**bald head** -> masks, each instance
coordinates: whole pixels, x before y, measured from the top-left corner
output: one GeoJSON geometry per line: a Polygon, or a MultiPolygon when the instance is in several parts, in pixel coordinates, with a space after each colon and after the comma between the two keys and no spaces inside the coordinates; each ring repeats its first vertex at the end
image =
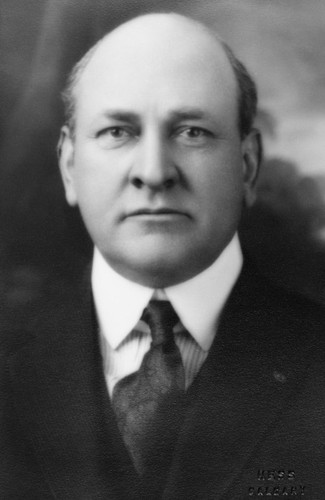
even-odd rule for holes
{"type": "MultiPolygon", "coordinates": [[[[250,132],[256,112],[257,98],[255,85],[243,64],[237,59],[228,45],[206,26],[190,18],[175,13],[165,14],[157,14],[153,13],[137,17],[119,26],[96,43],[74,67],[69,77],[67,85],[63,93],[65,108],[66,120],[72,133],[74,133],[76,122],[76,110],[78,99],[78,91],[86,81],[91,85],[91,78],[101,78],[101,73],[107,71],[110,60],[118,58],[124,62],[131,61],[138,61],[139,70],[145,66],[156,66],[159,73],[159,59],[168,59],[177,65],[181,65],[188,58],[193,58],[198,55],[197,60],[208,61],[210,65],[214,63],[219,70],[219,77],[224,80],[225,87],[233,94],[233,100],[238,110],[238,127],[242,138],[250,132]]],[[[198,72],[202,69],[198,64],[198,72]]],[[[133,78],[131,73],[128,77],[133,78]]]]}

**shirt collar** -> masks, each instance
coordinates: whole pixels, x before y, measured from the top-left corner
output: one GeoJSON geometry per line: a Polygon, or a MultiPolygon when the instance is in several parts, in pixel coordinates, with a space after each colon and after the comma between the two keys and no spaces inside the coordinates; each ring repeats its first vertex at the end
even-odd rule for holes
{"type": "MultiPolygon", "coordinates": [[[[238,236],[236,233],[232,240],[210,267],[191,279],[177,285],[165,288],[165,294],[172,304],[184,326],[198,343],[203,350],[208,350],[214,338],[220,314],[241,270],[243,259],[238,236]]],[[[92,287],[98,320],[101,331],[113,349],[117,348],[138,322],[144,309],[154,293],[153,289],[131,282],[114,271],[107,263],[99,251],[95,247],[92,272],[92,287]]]]}

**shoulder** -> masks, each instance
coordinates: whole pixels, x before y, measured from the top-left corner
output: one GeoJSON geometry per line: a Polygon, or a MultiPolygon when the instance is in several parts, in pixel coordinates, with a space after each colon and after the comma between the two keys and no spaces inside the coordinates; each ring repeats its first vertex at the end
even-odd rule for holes
{"type": "Polygon", "coordinates": [[[257,310],[267,310],[271,307],[271,311],[278,312],[285,317],[300,320],[304,320],[306,318],[311,319],[320,326],[325,324],[325,307],[319,304],[305,296],[279,286],[274,282],[267,278],[261,275],[259,271],[251,264],[245,264],[234,290],[235,294],[241,297],[240,299],[243,304],[250,305],[250,309],[257,310]]]}
{"type": "Polygon", "coordinates": [[[229,327],[233,329],[238,328],[260,345],[264,343],[266,349],[271,348],[275,350],[279,347],[293,353],[298,350],[302,352],[306,349],[306,353],[311,351],[321,358],[325,358],[325,308],[305,297],[280,287],[263,276],[251,264],[245,264],[241,274],[234,288],[226,306],[223,317],[229,327]]]}
{"type": "Polygon", "coordinates": [[[88,265],[80,274],[72,279],[70,278],[51,281],[48,287],[44,288],[42,293],[28,303],[20,313],[19,317],[19,321],[16,321],[14,311],[6,314],[1,326],[0,345],[0,358],[4,359],[31,342],[42,338],[45,340],[74,325],[83,321],[85,316],[89,316],[93,314],[92,298],[90,278],[90,266],[88,265]]]}

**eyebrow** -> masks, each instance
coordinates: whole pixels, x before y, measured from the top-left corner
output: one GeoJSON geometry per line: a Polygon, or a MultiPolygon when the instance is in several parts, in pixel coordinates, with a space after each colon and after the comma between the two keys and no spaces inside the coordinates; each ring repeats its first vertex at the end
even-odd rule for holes
{"type": "MultiPolygon", "coordinates": [[[[185,107],[178,110],[171,111],[169,115],[168,120],[175,121],[179,120],[188,119],[197,119],[208,118],[213,119],[213,117],[208,113],[199,108],[193,107],[185,107]]],[[[111,118],[122,121],[139,121],[139,115],[136,113],[123,110],[115,109],[105,110],[104,115],[106,117],[111,118]]]]}
{"type": "Polygon", "coordinates": [[[217,127],[218,125],[217,117],[215,116],[207,110],[202,109],[197,107],[185,107],[171,112],[167,120],[169,124],[185,121],[196,120],[205,120],[209,122],[211,126],[217,127]]]}
{"type": "Polygon", "coordinates": [[[106,110],[103,115],[107,118],[113,119],[119,121],[126,121],[135,123],[139,123],[139,117],[136,113],[122,110],[114,109],[110,109],[112,110],[106,110]]]}
{"type": "Polygon", "coordinates": [[[178,110],[172,111],[170,115],[171,122],[172,121],[178,121],[190,119],[194,119],[211,118],[211,116],[200,108],[192,107],[185,107],[178,110]]]}

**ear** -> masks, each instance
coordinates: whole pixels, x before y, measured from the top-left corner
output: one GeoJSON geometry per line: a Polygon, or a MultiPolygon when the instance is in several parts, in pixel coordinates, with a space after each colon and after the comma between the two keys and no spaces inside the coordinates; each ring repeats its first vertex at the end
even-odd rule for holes
{"type": "Polygon", "coordinates": [[[262,141],[260,131],[254,128],[244,139],[242,142],[243,173],[244,187],[244,199],[247,207],[251,206],[255,202],[256,196],[256,183],[262,158],[262,141]]]}
{"type": "Polygon", "coordinates": [[[65,194],[67,202],[72,206],[77,205],[77,196],[75,188],[75,183],[74,176],[75,172],[74,159],[74,141],[69,127],[65,125],[62,127],[58,144],[57,149],[60,171],[65,190],[65,194]]]}

